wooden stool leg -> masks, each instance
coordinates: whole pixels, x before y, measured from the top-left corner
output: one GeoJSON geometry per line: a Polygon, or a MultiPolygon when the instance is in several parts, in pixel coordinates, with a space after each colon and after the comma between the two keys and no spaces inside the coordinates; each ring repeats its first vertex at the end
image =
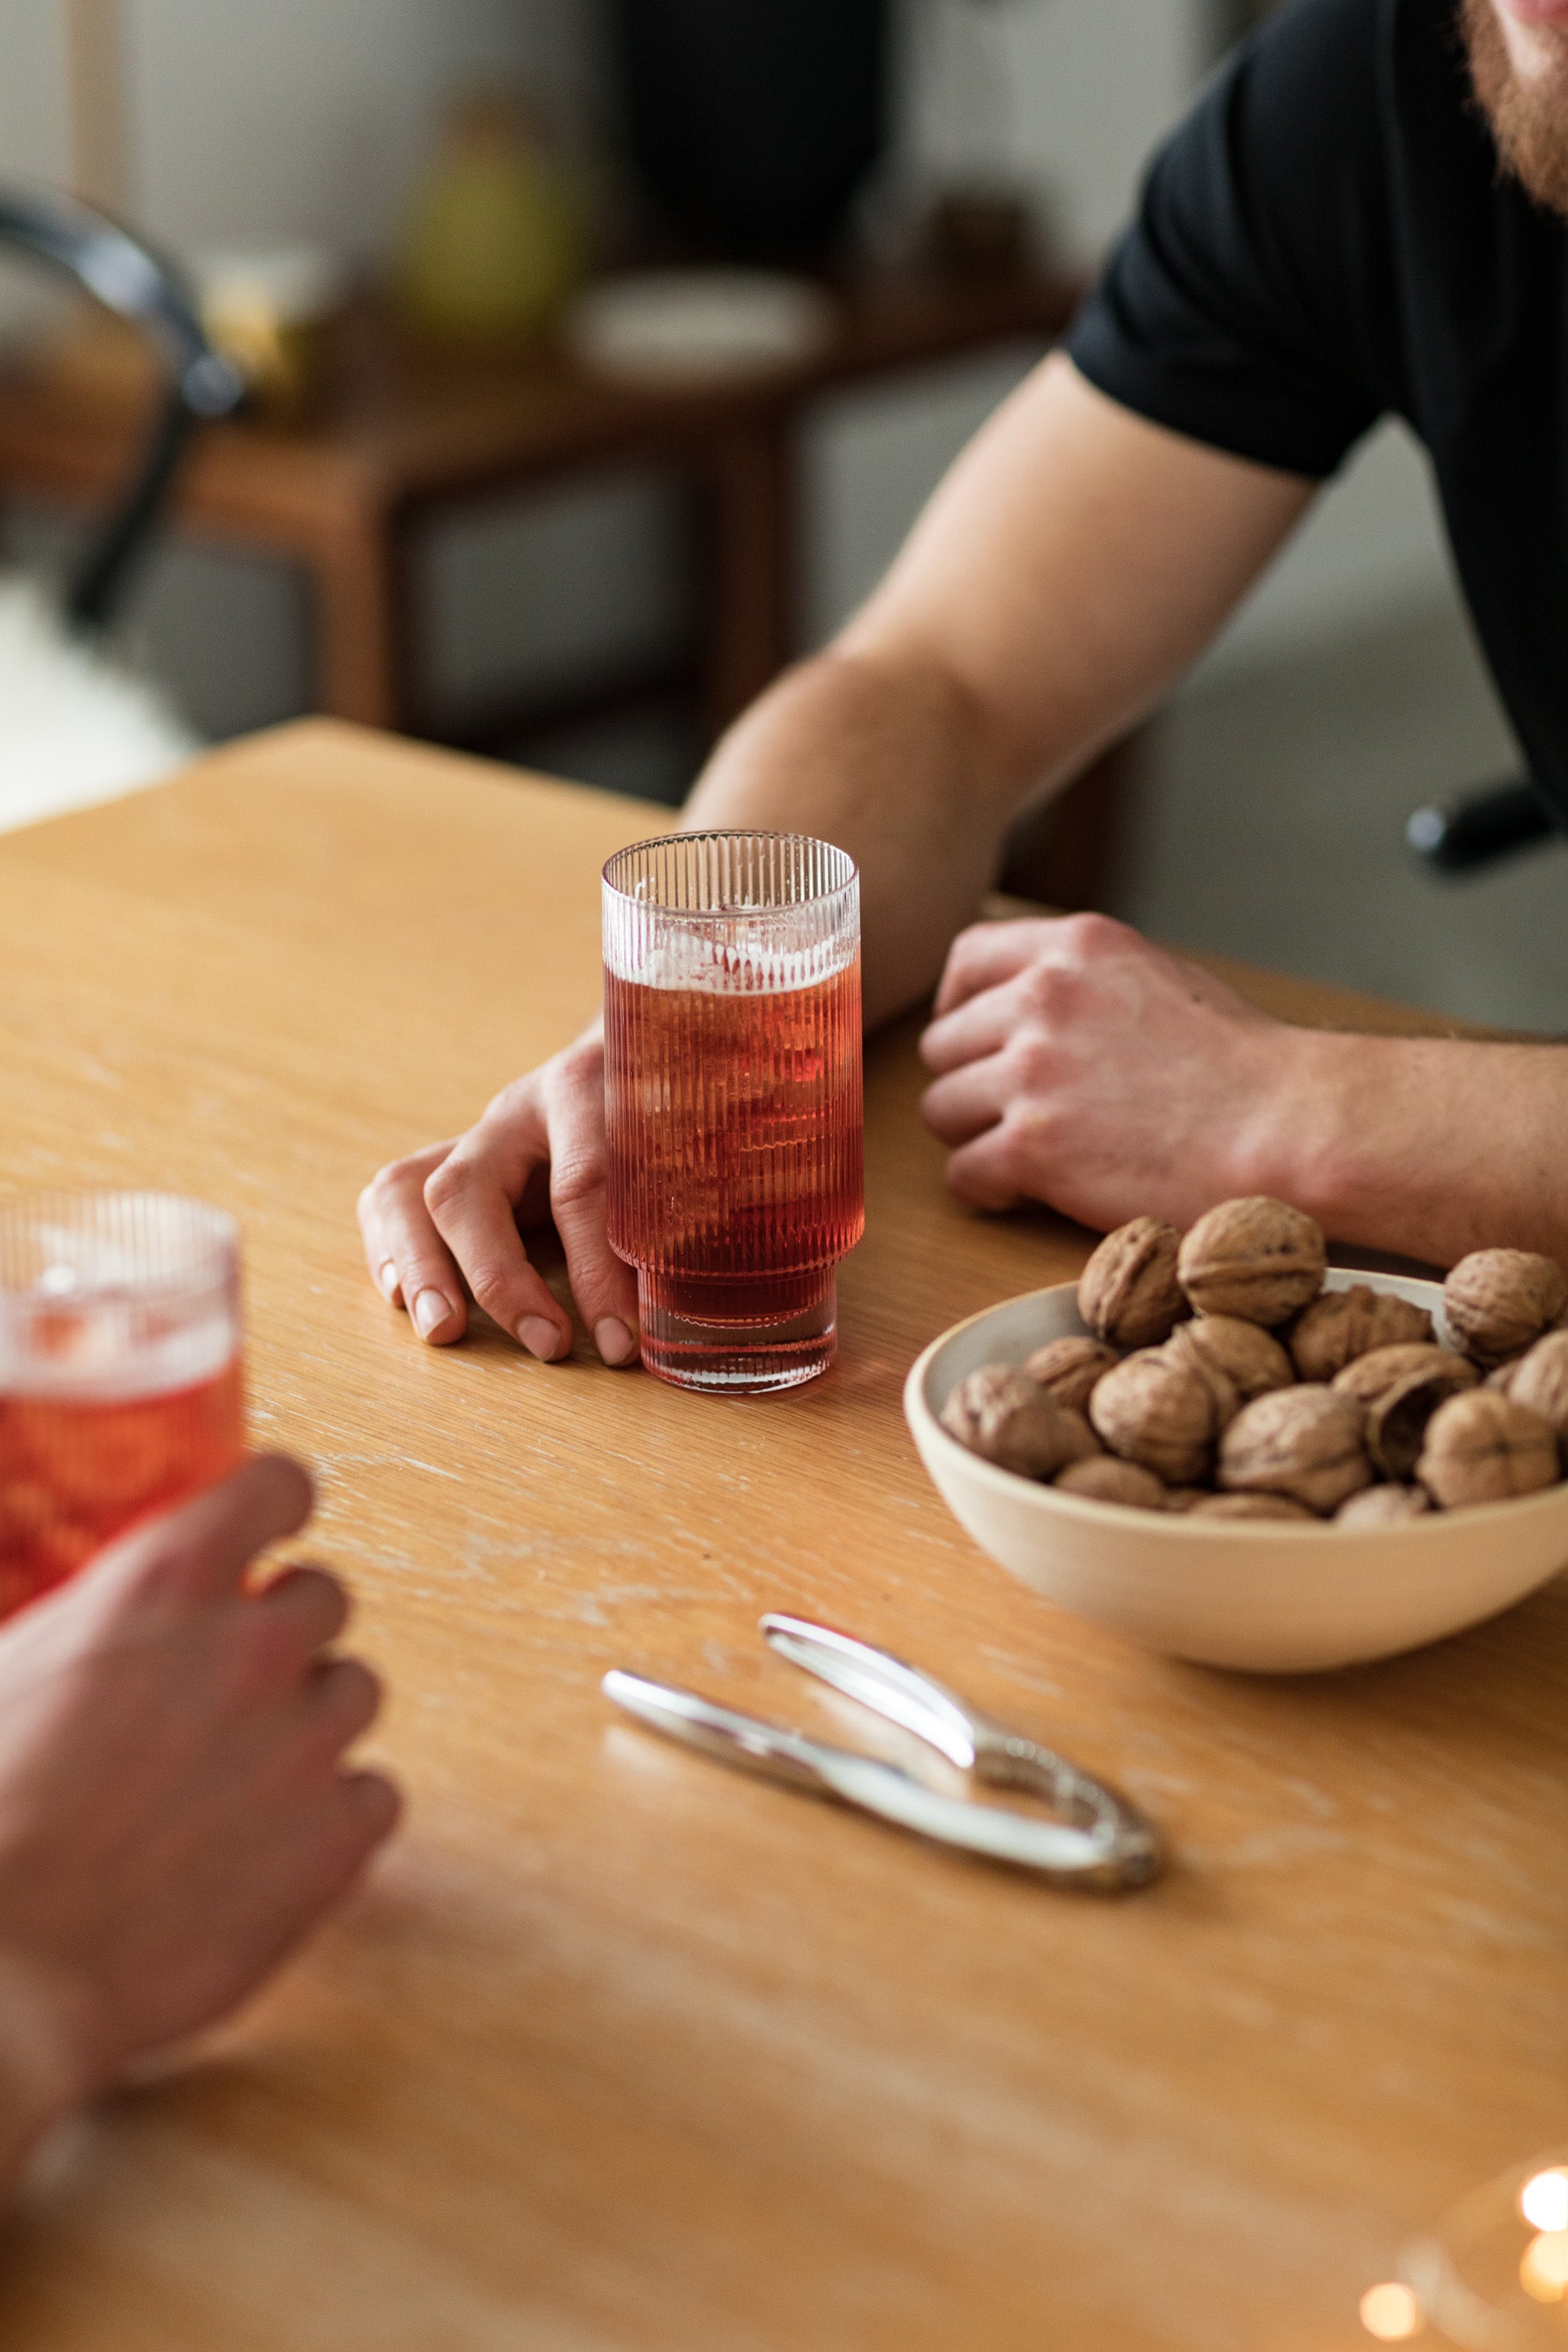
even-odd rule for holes
{"type": "Polygon", "coordinates": [[[704,582],[702,721],[710,744],[792,659],[795,649],[797,516],[793,440],[786,416],[746,422],[724,436],[706,470],[710,498],[704,582]]]}
{"type": "Polygon", "coordinates": [[[1009,840],[1000,887],[1006,892],[1068,911],[1102,908],[1112,881],[1117,855],[1135,818],[1145,740],[1140,730],[1109,748],[1048,804],[1022,817],[1009,840]]]}
{"type": "Polygon", "coordinates": [[[386,516],[369,520],[356,515],[335,533],[312,567],[317,603],[316,707],[325,714],[394,731],[411,730],[416,718],[418,696],[412,672],[411,592],[406,530],[397,517],[386,516]]]}

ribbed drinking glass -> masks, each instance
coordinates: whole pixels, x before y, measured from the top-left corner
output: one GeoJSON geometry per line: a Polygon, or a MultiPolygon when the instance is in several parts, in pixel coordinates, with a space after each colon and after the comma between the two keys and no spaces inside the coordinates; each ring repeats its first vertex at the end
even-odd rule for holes
{"type": "Polygon", "coordinates": [[[48,1193],[0,1200],[0,1617],[66,1579],[130,1524],[215,1482],[238,1465],[243,1450],[238,1240],[233,1220],[217,1209],[173,1195],[145,1192],[48,1193]]]}
{"type": "Polygon", "coordinates": [[[864,1231],[858,878],[851,858],[829,844],[800,835],[711,831],[639,843],[611,858],[604,870],[604,947],[610,1244],[637,1272],[644,1363],[659,1377],[686,1387],[752,1392],[795,1386],[825,1371],[837,1341],[836,1267],[864,1231]]]}

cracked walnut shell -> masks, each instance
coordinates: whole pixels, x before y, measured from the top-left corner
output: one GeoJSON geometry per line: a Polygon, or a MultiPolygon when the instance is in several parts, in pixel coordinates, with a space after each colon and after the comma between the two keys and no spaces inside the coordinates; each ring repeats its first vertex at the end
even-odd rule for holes
{"type": "Polygon", "coordinates": [[[1415,1473],[1420,1482],[1441,1507],[1449,1509],[1530,1494],[1555,1484],[1561,1472],[1556,1433],[1540,1413],[1494,1391],[1479,1388],[1447,1399],[1431,1418],[1415,1473]]]}
{"type": "Polygon", "coordinates": [[[1387,1478],[1403,1481],[1412,1475],[1430,1416],[1448,1396],[1473,1388],[1479,1378],[1475,1367],[1446,1348],[1431,1342],[1398,1344],[1370,1351],[1343,1369],[1331,1384],[1335,1391],[1356,1399],[1367,1409],[1364,1442],[1375,1467],[1387,1478]]]}
{"type": "Polygon", "coordinates": [[[1554,1261],[1538,1254],[1505,1248],[1476,1251],[1460,1260],[1445,1279],[1443,1296],[1448,1330],[1455,1344],[1481,1366],[1490,1369],[1531,1346],[1560,1317],[1568,1302],[1568,1280],[1554,1261]]]}
{"type": "Polygon", "coordinates": [[[1106,1236],[1086,1264],[1079,1285],[1078,1304],[1083,1321],[1099,1339],[1118,1348],[1140,1349],[1163,1341],[1188,1309],[1175,1275],[1181,1237],[1174,1228],[1146,1215],[1127,1223],[1106,1236]]]}
{"type": "Polygon", "coordinates": [[[1319,1294],[1327,1266],[1323,1234],[1314,1220],[1285,1203],[1263,1195],[1222,1202],[1201,1217],[1183,1240],[1178,1260],[1178,1278],[1188,1299],[1200,1315],[1228,1315],[1268,1328],[1282,1323],[1319,1294]]]}
{"type": "Polygon", "coordinates": [[[1392,1294],[1376,1291],[1367,1284],[1357,1284],[1347,1290],[1327,1292],[1310,1304],[1291,1329],[1288,1345],[1302,1381],[1330,1382],[1348,1363],[1375,1349],[1393,1345],[1429,1343],[1433,1340],[1432,1318],[1426,1310],[1392,1294]]]}
{"type": "Polygon", "coordinates": [[[1121,1360],[1114,1349],[1097,1339],[1070,1335],[1051,1341],[1033,1353],[1021,1369],[1038,1382],[1060,1406],[1080,1412],[1087,1411],[1089,1398],[1100,1378],[1121,1360]]]}
{"type": "Polygon", "coordinates": [[[1071,1421],[1037,1383],[1020,1371],[1002,1366],[984,1366],[969,1374],[952,1391],[940,1415],[942,1427],[968,1449],[1001,1467],[1037,1480],[1049,1478],[1081,1452],[1071,1421]]]}
{"type": "Polygon", "coordinates": [[[1319,1386],[1300,1386],[1261,1396],[1245,1408],[1226,1432],[1220,1446],[1219,1483],[1226,1490],[1285,1494],[1321,1515],[1331,1513],[1353,1492],[1372,1483],[1373,1473],[1363,1442],[1364,1409],[1352,1398],[1319,1386]]]}
{"type": "Polygon", "coordinates": [[[1212,1465],[1215,1444],[1227,1416],[1217,1380],[1163,1348],[1150,1348],[1132,1354],[1102,1377],[1090,1398],[1089,1416],[1093,1426],[1112,1454],[1141,1464],[1170,1486],[1201,1484],[1212,1465]]]}

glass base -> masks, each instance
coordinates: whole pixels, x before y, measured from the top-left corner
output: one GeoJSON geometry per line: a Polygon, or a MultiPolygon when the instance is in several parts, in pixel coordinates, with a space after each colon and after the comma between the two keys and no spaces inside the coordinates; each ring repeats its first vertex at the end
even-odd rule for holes
{"type": "Polygon", "coordinates": [[[695,1277],[638,1273],[642,1361],[656,1377],[683,1388],[737,1393],[764,1393],[795,1387],[815,1379],[830,1367],[837,1350],[837,1268],[770,1277],[695,1277]]]}

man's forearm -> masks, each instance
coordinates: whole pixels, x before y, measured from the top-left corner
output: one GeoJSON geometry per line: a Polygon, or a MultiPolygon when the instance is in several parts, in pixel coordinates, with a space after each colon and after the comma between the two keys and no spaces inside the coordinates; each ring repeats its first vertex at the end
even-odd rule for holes
{"type": "Polygon", "coordinates": [[[847,850],[860,868],[867,1020],[874,1024],[908,1005],[933,987],[953,932],[972,919],[994,873],[1014,798],[985,751],[982,727],[959,689],[931,666],[898,666],[875,656],[833,651],[786,673],[723,739],[682,815],[684,826],[752,826],[816,834],[847,850]]]}
{"type": "Polygon", "coordinates": [[[1288,1080],[1254,1139],[1247,1180],[1310,1211],[1335,1239],[1448,1265],[1477,1246],[1507,1245],[1540,1251],[1568,1265],[1568,1046],[1354,1036],[1296,1031],[1288,1080]]]}
{"type": "Polygon", "coordinates": [[[946,947],[994,878],[1008,824],[1029,793],[1060,784],[1130,727],[1202,648],[1306,505],[1315,486],[1186,440],[1124,410],[1095,390],[1058,353],[1035,373],[986,425],[941,485],[885,583],[831,652],[785,675],[731,731],[714,755],[682,821],[816,832],[849,850],[861,868],[868,1018],[877,1020],[921,996],[937,980],[946,947]]]}

